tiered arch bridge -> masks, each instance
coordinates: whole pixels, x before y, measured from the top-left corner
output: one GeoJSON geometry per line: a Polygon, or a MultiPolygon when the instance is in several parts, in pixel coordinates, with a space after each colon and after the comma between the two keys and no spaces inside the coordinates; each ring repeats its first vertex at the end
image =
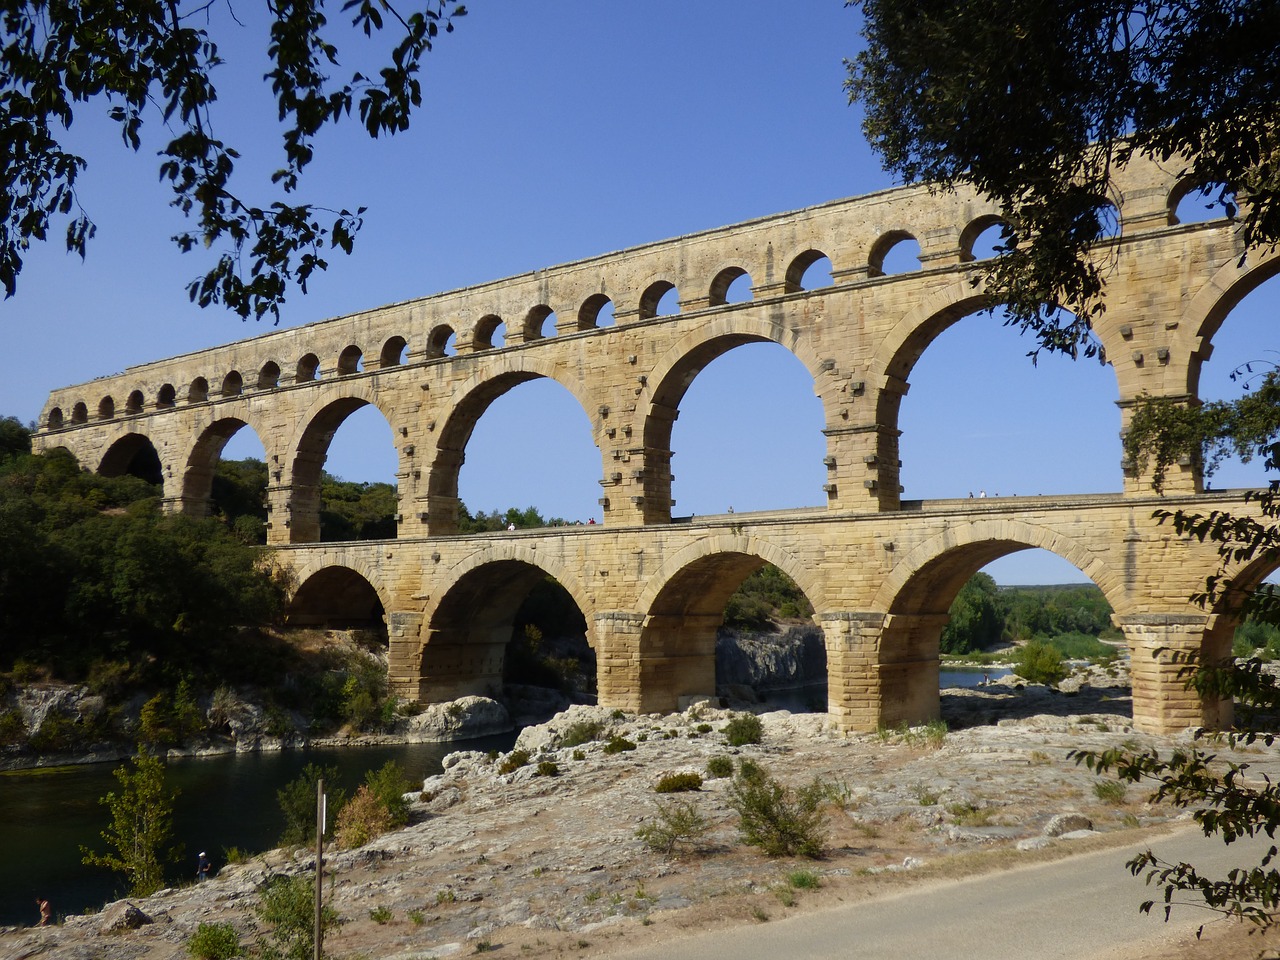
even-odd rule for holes
{"type": "MultiPolygon", "coordinates": [[[[51,394],[34,441],[39,449],[66,447],[89,469],[144,474],[161,483],[168,510],[207,513],[214,467],[229,437],[248,425],[264,443],[268,465],[268,542],[296,576],[295,617],[332,621],[384,617],[390,634],[390,680],[396,693],[434,702],[497,686],[514,615],[534,581],[551,574],[582,609],[596,656],[601,704],[653,712],[714,690],[714,637],[728,597],[756,566],[773,562],[804,589],[826,638],[830,711],[845,729],[863,729],[938,716],[938,641],[954,596],[972,573],[1005,553],[1043,547],[1071,561],[1103,589],[1133,654],[1135,723],[1150,732],[1230,722],[1230,704],[1202,701],[1183,689],[1177,654],[1222,655],[1229,649],[1236,611],[1200,609],[1187,601],[1217,566],[1216,552],[1151,519],[1155,509],[1249,509],[1238,492],[1204,492],[1197,463],[1182,464],[1157,496],[1148,477],[1124,462],[1120,494],[923,501],[900,499],[898,410],[914,364],[931,341],[960,318],[988,307],[974,262],[973,241],[1000,213],[976,196],[905,187],[673,239],[140,366],[51,394]],[[825,507],[672,521],[671,431],[688,385],[708,363],[741,344],[765,340],[784,345],[808,368],[825,417],[825,507]],[[587,412],[600,453],[602,525],[459,536],[458,474],[472,430],[493,400],[519,384],[543,376],[564,385],[587,412]],[[320,477],[330,440],[348,414],[373,404],[392,426],[399,453],[397,538],[376,542],[319,543],[320,477]],[[885,252],[904,238],[919,241],[921,270],[885,276],[885,252]],[[832,284],[806,290],[811,266],[827,258],[832,284]],[[752,299],[727,303],[729,284],[748,275],[752,299]],[[679,308],[661,311],[674,289],[679,308]]],[[[1108,275],[1108,310],[1095,326],[1120,390],[1117,418],[1098,430],[1122,430],[1133,403],[1145,393],[1195,403],[1201,365],[1225,316],[1249,291],[1280,270],[1280,256],[1262,255],[1243,263],[1236,229],[1226,220],[1180,225],[1174,210],[1190,187],[1154,164],[1136,162],[1124,170],[1113,198],[1121,229],[1097,248],[1108,275]]],[[[1257,582],[1270,570],[1244,571],[1257,582]]]]}

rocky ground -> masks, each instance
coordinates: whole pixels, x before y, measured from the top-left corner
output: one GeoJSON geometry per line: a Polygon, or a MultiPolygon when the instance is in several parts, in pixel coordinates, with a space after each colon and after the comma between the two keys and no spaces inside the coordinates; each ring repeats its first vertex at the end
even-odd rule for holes
{"type": "MultiPolygon", "coordinates": [[[[1071,694],[1003,682],[972,691],[948,691],[942,701],[950,732],[922,730],[843,737],[828,728],[825,715],[764,714],[762,744],[730,749],[721,731],[732,713],[702,705],[672,716],[617,717],[600,708],[578,707],[520,736],[533,762],[505,775],[485,754],[458,752],[415,800],[413,824],[360,848],[326,856],[328,897],[345,922],[327,943],[328,956],[418,960],[499,950],[511,957],[600,956],[639,939],[720,924],[755,923],[932,879],[960,876],[1131,840],[1142,830],[1159,830],[1179,813],[1150,805],[1133,787],[1122,797],[1099,798],[1096,777],[1067,757],[1073,749],[1168,747],[1185,738],[1154,738],[1132,731],[1124,681],[1096,671],[1071,694]],[[827,785],[829,832],[822,860],[770,859],[740,842],[724,779],[710,779],[689,797],[712,824],[702,849],[667,858],[645,847],[635,832],[657,814],[656,781],[667,772],[700,772],[717,755],[754,759],[787,783],[801,785],[818,778],[827,785]],[[571,748],[558,746],[571,724],[593,719],[636,744],[636,750],[608,755],[601,739],[571,748]],[[787,879],[796,870],[812,871],[821,880],[818,889],[796,889],[787,879]],[[559,775],[538,775],[538,761],[555,762],[559,775]]],[[[184,945],[201,922],[230,921],[250,943],[259,935],[252,915],[256,888],[269,874],[313,869],[309,852],[279,850],[227,867],[211,882],[133,901],[136,928],[110,932],[129,910],[124,903],[47,928],[0,930],[0,958],[56,957],[71,960],[155,960],[188,956],[184,945]]],[[[1212,940],[1161,957],[1257,957],[1261,942],[1232,931],[1215,932],[1212,940]]],[[[1271,751],[1240,758],[1276,767],[1271,751]]]]}

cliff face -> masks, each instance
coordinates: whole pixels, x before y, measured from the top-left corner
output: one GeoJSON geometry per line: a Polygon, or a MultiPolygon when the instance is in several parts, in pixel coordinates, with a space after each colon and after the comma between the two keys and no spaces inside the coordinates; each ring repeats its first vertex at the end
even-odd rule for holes
{"type": "Polygon", "coordinates": [[[824,682],[827,676],[826,657],[822,632],[816,625],[791,625],[773,633],[751,633],[722,628],[717,635],[716,652],[717,685],[722,688],[749,687],[756,692],[795,687],[824,682]]]}

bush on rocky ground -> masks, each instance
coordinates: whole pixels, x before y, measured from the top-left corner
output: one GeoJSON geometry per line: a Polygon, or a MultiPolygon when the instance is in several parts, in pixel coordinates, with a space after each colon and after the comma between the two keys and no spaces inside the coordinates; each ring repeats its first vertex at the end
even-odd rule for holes
{"type": "Polygon", "coordinates": [[[810,785],[797,789],[780,783],[763,768],[753,763],[749,768],[744,764],[730,785],[727,802],[739,814],[741,835],[744,842],[771,856],[803,856],[815,858],[820,856],[826,839],[827,822],[822,806],[826,791],[821,782],[816,779],[810,785]]]}

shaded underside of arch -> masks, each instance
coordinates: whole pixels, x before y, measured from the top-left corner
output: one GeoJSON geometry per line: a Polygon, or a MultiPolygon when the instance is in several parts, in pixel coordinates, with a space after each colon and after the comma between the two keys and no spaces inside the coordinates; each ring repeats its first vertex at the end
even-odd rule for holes
{"type": "Polygon", "coordinates": [[[541,567],[521,560],[505,559],[486,563],[467,572],[448,589],[424,626],[419,675],[419,700],[426,702],[441,702],[468,695],[496,697],[501,694],[506,648],[511,636],[517,613],[534,586],[549,576],[541,567]]]}
{"type": "Polygon", "coordinates": [[[97,473],[105,477],[115,477],[127,475],[135,476],[155,485],[162,485],[164,480],[162,465],[158,454],[149,437],[138,433],[129,433],[114,442],[100,461],[97,473]]]}
{"type": "Polygon", "coordinates": [[[365,576],[345,566],[329,566],[321,569],[306,579],[293,594],[286,610],[286,623],[295,626],[317,626],[332,629],[349,629],[356,628],[385,630],[385,610],[376,590],[365,576]]]}

